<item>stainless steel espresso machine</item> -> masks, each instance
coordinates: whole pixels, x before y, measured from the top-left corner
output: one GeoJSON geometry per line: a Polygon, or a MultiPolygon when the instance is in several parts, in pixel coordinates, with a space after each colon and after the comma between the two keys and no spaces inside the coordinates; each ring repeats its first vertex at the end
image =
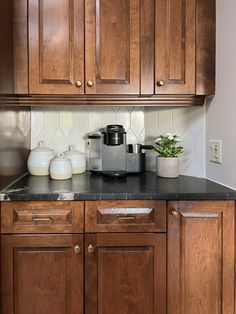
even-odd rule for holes
{"type": "Polygon", "coordinates": [[[145,152],[143,152],[143,149],[151,149],[154,147],[152,145],[130,144],[126,145],[126,132],[122,125],[109,125],[97,133],[92,133],[88,134],[87,138],[87,142],[89,150],[89,170],[94,173],[101,173],[106,176],[115,177],[123,177],[127,175],[127,173],[141,173],[145,171],[145,152]]]}

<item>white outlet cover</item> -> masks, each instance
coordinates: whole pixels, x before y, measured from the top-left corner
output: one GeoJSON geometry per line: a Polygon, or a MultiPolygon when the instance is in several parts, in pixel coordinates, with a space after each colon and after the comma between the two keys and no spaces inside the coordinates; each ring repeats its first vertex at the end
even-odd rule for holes
{"type": "Polygon", "coordinates": [[[222,162],[222,141],[220,140],[209,140],[209,161],[215,163],[221,164],[222,162]]]}

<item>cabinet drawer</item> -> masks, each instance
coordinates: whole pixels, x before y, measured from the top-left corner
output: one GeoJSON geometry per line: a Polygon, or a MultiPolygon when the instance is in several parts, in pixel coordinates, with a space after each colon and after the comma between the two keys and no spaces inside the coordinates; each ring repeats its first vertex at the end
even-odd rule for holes
{"type": "Polygon", "coordinates": [[[1,203],[1,233],[76,233],[83,232],[84,218],[84,202],[56,201],[46,201],[40,202],[36,201],[32,202],[26,202],[21,201],[17,202],[5,202],[1,203]]]}
{"type": "Polygon", "coordinates": [[[89,201],[85,202],[85,232],[166,232],[166,201],[136,201],[126,200],[124,201],[89,201]]]}

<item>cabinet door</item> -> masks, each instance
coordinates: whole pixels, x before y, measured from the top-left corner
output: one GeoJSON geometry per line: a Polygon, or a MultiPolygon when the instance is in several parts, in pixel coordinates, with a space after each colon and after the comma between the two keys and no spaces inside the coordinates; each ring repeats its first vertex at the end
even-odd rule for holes
{"type": "Polygon", "coordinates": [[[235,237],[234,218],[234,202],[228,201],[183,201],[179,202],[170,202],[168,205],[169,216],[168,217],[168,271],[167,275],[168,281],[168,314],[183,314],[187,313],[196,314],[234,314],[234,241],[235,237]]]}
{"type": "Polygon", "coordinates": [[[29,93],[34,94],[84,94],[84,89],[83,85],[84,75],[84,0],[29,0],[29,93]],[[83,84],[80,86],[79,80],[83,84]]]}
{"type": "Polygon", "coordinates": [[[85,244],[85,309],[86,314],[119,314],[123,313],[136,314],[166,314],[166,238],[165,234],[103,234],[94,235],[86,235],[85,244]]]}
{"type": "Polygon", "coordinates": [[[177,0],[173,1],[169,0],[157,0],[155,3],[156,7],[155,36],[155,79],[156,83],[155,90],[155,94],[195,94],[195,0],[177,0]]]}
{"type": "Polygon", "coordinates": [[[73,235],[42,236],[38,235],[8,236],[3,235],[1,243],[2,263],[1,267],[2,281],[1,291],[2,299],[2,314],[7,314],[11,313],[18,314],[47,314],[51,313],[62,314],[83,314],[83,235],[71,236],[73,235]]]}
{"type": "Polygon", "coordinates": [[[85,56],[86,90],[86,94],[139,94],[140,58],[140,0],[118,0],[114,1],[108,0],[92,0],[90,1],[85,1],[85,56]]]}

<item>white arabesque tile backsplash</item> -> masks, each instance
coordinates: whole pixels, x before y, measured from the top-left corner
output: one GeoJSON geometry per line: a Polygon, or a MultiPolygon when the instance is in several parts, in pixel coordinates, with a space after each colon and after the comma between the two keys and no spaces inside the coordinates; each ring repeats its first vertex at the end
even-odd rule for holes
{"type": "MultiPolygon", "coordinates": [[[[97,131],[101,128],[109,124],[122,124],[125,128],[127,132],[127,143],[153,143],[155,139],[159,134],[168,132],[172,133],[176,133],[182,137],[185,151],[181,159],[181,174],[205,177],[205,122],[204,107],[172,108],[148,107],[107,107],[85,106],[56,106],[52,107],[32,107],[31,114],[32,127],[31,134],[31,147],[34,148],[40,140],[44,140],[47,146],[51,147],[57,152],[64,152],[70,144],[74,144],[78,150],[86,151],[86,146],[85,135],[90,132],[97,131]]],[[[153,152],[148,152],[146,165],[148,170],[155,170],[155,157],[153,152]]]]}

